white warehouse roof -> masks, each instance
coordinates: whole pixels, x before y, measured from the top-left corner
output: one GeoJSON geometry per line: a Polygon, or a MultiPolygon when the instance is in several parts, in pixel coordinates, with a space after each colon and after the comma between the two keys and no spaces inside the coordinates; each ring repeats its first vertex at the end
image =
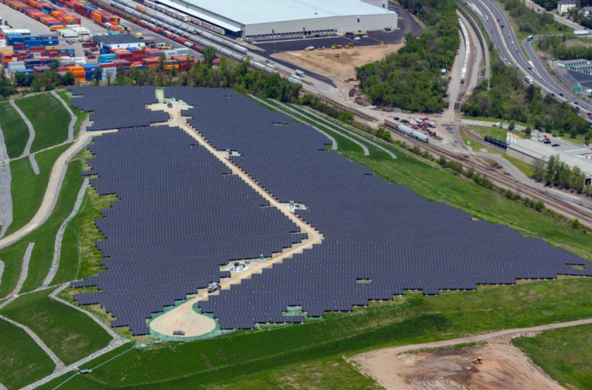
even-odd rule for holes
{"type": "Polygon", "coordinates": [[[359,16],[393,14],[397,13],[365,3],[360,0],[185,0],[185,2],[244,25],[260,24],[278,22],[346,16],[359,16]]]}
{"type": "Polygon", "coordinates": [[[587,177],[592,177],[592,150],[589,148],[577,145],[566,145],[559,147],[552,147],[531,139],[525,139],[509,145],[508,148],[532,157],[548,161],[552,155],[559,155],[560,160],[572,167],[577,165],[587,177]]]}

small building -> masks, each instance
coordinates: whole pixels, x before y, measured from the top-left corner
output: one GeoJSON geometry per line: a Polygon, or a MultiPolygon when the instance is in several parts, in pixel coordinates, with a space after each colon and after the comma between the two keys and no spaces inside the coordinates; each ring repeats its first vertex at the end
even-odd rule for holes
{"type": "Polygon", "coordinates": [[[558,14],[561,14],[569,12],[571,10],[576,8],[576,4],[574,0],[560,0],[557,5],[558,9],[557,7],[558,14]]]}
{"type": "Polygon", "coordinates": [[[586,17],[590,18],[592,15],[592,7],[590,6],[584,6],[586,7],[582,7],[581,11],[585,17],[586,17]]]}
{"type": "Polygon", "coordinates": [[[118,34],[116,35],[97,35],[93,36],[93,40],[97,43],[100,48],[113,49],[121,49],[136,48],[145,47],[144,41],[133,35],[129,34],[118,34]]]}
{"type": "Polygon", "coordinates": [[[521,141],[508,145],[507,152],[508,156],[513,157],[519,160],[527,163],[533,165],[536,160],[548,161],[552,155],[559,155],[559,159],[567,164],[571,167],[578,166],[585,175],[586,179],[585,184],[588,185],[592,183],[592,149],[584,146],[576,145],[564,145],[556,147],[531,139],[526,139],[521,141]]]}
{"type": "Polygon", "coordinates": [[[588,73],[583,73],[571,70],[568,70],[567,73],[568,76],[577,83],[578,87],[582,88],[585,92],[589,93],[592,92],[592,75],[588,73]]]}

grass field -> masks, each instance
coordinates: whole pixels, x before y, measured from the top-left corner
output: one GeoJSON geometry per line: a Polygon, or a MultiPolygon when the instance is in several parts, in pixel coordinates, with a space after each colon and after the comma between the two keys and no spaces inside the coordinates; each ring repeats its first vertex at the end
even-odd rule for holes
{"type": "Polygon", "coordinates": [[[60,97],[67,103],[72,111],[77,117],[77,121],[74,128],[74,137],[76,138],[80,131],[81,127],[85,120],[88,115],[89,114],[85,112],[73,107],[71,103],[71,92],[66,90],[62,90],[57,92],[60,97]]]}
{"type": "Polygon", "coordinates": [[[17,389],[42,378],[52,373],[55,367],[55,365],[49,357],[29,336],[24,330],[15,326],[4,320],[0,319],[0,383],[11,389],[17,389]]]}
{"type": "Polygon", "coordinates": [[[550,376],[568,389],[592,389],[592,325],[585,325],[577,327],[555,330],[544,332],[532,338],[526,337],[514,339],[513,344],[521,349],[540,367],[550,376]]]}
{"type": "MultiPolygon", "coordinates": [[[[30,260],[28,277],[22,287],[21,292],[33,290],[41,285],[50,268],[53,257],[55,237],[60,225],[70,213],[72,209],[83,179],[80,174],[80,161],[76,158],[70,162],[62,186],[60,193],[53,212],[44,224],[17,242],[5,248],[0,249],[0,257],[5,263],[5,270],[0,287],[0,297],[4,297],[14,289],[20,274],[23,255],[29,242],[36,242],[30,260]]],[[[59,272],[67,272],[67,268],[73,268],[69,273],[76,272],[78,260],[77,253],[73,259],[61,258],[59,272]]],[[[55,277],[53,283],[62,283],[68,280],[59,280],[55,277]]]]}
{"type": "Polygon", "coordinates": [[[49,93],[42,94],[15,100],[15,102],[32,124],[36,134],[31,148],[31,152],[39,151],[66,141],[68,137],[68,127],[70,120],[70,115],[59,101],[49,93]]]}
{"type": "Polygon", "coordinates": [[[15,109],[7,102],[0,102],[0,126],[2,129],[4,139],[7,149],[8,156],[11,158],[16,158],[21,156],[27,143],[29,136],[29,131],[24,121],[15,109]]]}
{"type": "MultiPolygon", "coordinates": [[[[388,345],[401,345],[460,337],[468,334],[506,328],[531,326],[592,316],[592,304],[585,294],[592,286],[592,279],[566,278],[556,281],[524,282],[512,287],[499,286],[483,287],[473,292],[449,292],[437,297],[427,297],[420,294],[405,294],[407,305],[395,305],[385,302],[354,310],[354,315],[327,314],[324,320],[301,325],[279,327],[275,330],[256,332],[241,332],[218,338],[179,345],[173,347],[131,352],[85,376],[70,382],[59,389],[100,388],[139,386],[143,389],[210,389],[213,385],[234,382],[263,381],[272,386],[277,378],[283,378],[289,367],[307,366],[318,373],[318,380],[325,380],[322,367],[325,361],[388,345]]],[[[93,362],[83,367],[90,368],[97,364],[93,362]]]]}
{"type": "Polygon", "coordinates": [[[85,314],[59,302],[47,298],[53,289],[47,289],[21,296],[0,310],[1,314],[31,328],[66,365],[73,363],[95,351],[107,346],[111,339],[107,332],[85,314]]]}
{"type": "Polygon", "coordinates": [[[62,153],[70,147],[70,143],[38,153],[35,157],[40,171],[39,175],[35,174],[28,158],[22,158],[17,160],[11,161],[10,166],[12,178],[11,186],[11,190],[13,206],[13,221],[6,233],[6,236],[18,230],[31,220],[36,213],[43,200],[43,196],[47,187],[51,171],[55,162],[62,153]]]}

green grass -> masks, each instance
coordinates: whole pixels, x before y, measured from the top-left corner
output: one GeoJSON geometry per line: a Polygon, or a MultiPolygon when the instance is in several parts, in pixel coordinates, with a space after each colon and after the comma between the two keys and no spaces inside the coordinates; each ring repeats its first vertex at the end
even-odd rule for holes
{"type": "Polygon", "coordinates": [[[9,162],[12,176],[11,189],[13,207],[13,221],[6,233],[6,236],[18,230],[31,220],[41,205],[45,191],[47,187],[51,171],[55,162],[62,153],[69,148],[71,144],[66,144],[39,153],[35,155],[40,171],[39,175],[35,174],[28,158],[23,158],[9,162]]]}
{"type": "Polygon", "coordinates": [[[89,114],[85,112],[73,107],[71,103],[72,93],[66,90],[62,90],[57,92],[57,93],[69,106],[73,113],[77,116],[77,120],[74,129],[74,137],[76,138],[80,131],[83,124],[85,120],[88,115],[89,114]]]}
{"type": "Polygon", "coordinates": [[[513,340],[513,344],[522,350],[540,367],[550,376],[568,389],[592,389],[592,325],[584,325],[577,327],[547,331],[533,337],[522,337],[513,340]]]}
{"type": "MultiPolygon", "coordinates": [[[[353,315],[327,313],[324,320],[305,324],[281,327],[269,331],[253,332],[240,332],[223,337],[162,348],[131,352],[85,376],[80,376],[59,389],[89,388],[106,389],[115,386],[119,388],[166,389],[209,389],[216,385],[262,380],[274,387],[274,378],[281,378],[292,371],[290,367],[312,366],[312,372],[325,361],[389,345],[404,345],[460,337],[470,334],[508,328],[533,326],[542,324],[592,317],[592,303],[585,293],[592,288],[592,280],[583,278],[567,278],[556,281],[523,282],[515,286],[490,286],[471,292],[443,292],[439,297],[427,297],[420,294],[405,294],[408,305],[395,305],[387,303],[376,303],[367,308],[356,308],[353,315]]],[[[329,374],[318,374],[319,379],[330,381],[329,374]]],[[[357,380],[352,374],[344,373],[346,379],[357,380]]],[[[93,361],[84,368],[95,366],[93,361]]],[[[314,378],[301,378],[310,381],[314,378]]]]}
{"type": "Polygon", "coordinates": [[[15,158],[20,157],[23,153],[29,137],[29,131],[24,121],[15,109],[7,102],[0,102],[0,126],[2,130],[7,150],[8,156],[11,158],[15,158]]]}
{"type": "Polygon", "coordinates": [[[32,124],[36,134],[31,148],[31,152],[39,151],[64,142],[68,139],[68,127],[70,120],[70,115],[63,106],[61,102],[49,93],[42,94],[15,100],[15,102],[32,124]]]}
{"type": "Polygon", "coordinates": [[[11,389],[17,389],[34,382],[52,373],[55,367],[54,363],[47,355],[24,330],[0,319],[0,383],[11,389]]]}
{"type": "MultiPolygon", "coordinates": [[[[501,122],[506,129],[509,124],[510,123],[498,118],[484,117],[473,117],[465,115],[463,115],[462,119],[464,120],[468,120],[481,121],[495,123],[501,122]]],[[[522,122],[515,121],[513,122],[517,125],[526,127],[530,125],[527,124],[522,122]]],[[[467,124],[467,126],[471,126],[469,125],[467,124]]]]}
{"type": "Polygon", "coordinates": [[[22,262],[28,243],[24,241],[20,241],[9,248],[0,250],[0,259],[4,262],[5,266],[1,281],[0,282],[0,297],[4,297],[13,291],[17,284],[22,270],[22,262]]]}
{"type": "Polygon", "coordinates": [[[0,310],[1,314],[31,328],[60,359],[67,365],[73,363],[95,351],[107,346],[111,339],[107,332],[85,314],[48,297],[53,289],[47,289],[21,296],[0,310]]]}
{"type": "MultiPolygon", "coordinates": [[[[53,256],[55,238],[60,225],[71,212],[83,179],[80,174],[80,161],[76,158],[69,163],[57,202],[52,213],[45,223],[15,243],[5,248],[0,249],[0,257],[5,263],[5,270],[0,287],[0,297],[4,297],[14,289],[20,275],[23,255],[29,242],[36,242],[30,260],[28,276],[20,291],[23,292],[33,290],[41,285],[50,268],[53,256]]],[[[58,272],[67,272],[68,268],[73,268],[69,273],[75,273],[78,261],[77,253],[73,259],[61,257],[58,272]]],[[[55,276],[53,284],[62,283],[72,279],[60,280],[55,276]]]]}

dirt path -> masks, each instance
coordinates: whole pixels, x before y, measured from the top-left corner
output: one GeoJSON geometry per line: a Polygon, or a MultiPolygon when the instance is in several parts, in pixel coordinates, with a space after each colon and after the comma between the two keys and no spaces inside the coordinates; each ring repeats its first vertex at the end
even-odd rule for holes
{"type": "MultiPolygon", "coordinates": [[[[526,328],[521,328],[502,330],[490,333],[454,339],[420,344],[386,348],[357,355],[351,359],[360,365],[360,370],[368,375],[373,377],[380,383],[388,389],[404,390],[407,389],[423,389],[420,387],[410,387],[410,382],[401,388],[402,379],[393,368],[397,365],[400,358],[397,356],[407,352],[425,349],[433,349],[449,347],[460,344],[484,342],[502,338],[516,337],[520,335],[530,334],[555,329],[571,327],[588,324],[592,324],[592,319],[584,319],[575,321],[550,324],[526,328]]],[[[538,388],[532,387],[533,390],[556,389],[564,389],[548,378],[546,387],[539,386],[538,388]]],[[[472,389],[506,389],[511,390],[515,388],[529,389],[520,383],[519,387],[469,387],[472,389]]],[[[462,387],[433,387],[435,390],[439,389],[456,388],[462,389],[462,387]]],[[[424,387],[422,388],[431,389],[431,387],[424,387]]],[[[532,363],[528,363],[532,366],[536,368],[532,363]]],[[[524,356],[522,358],[528,360],[524,356]]]]}
{"type": "MultiPolygon", "coordinates": [[[[229,289],[232,285],[241,283],[245,279],[249,279],[253,273],[261,273],[265,268],[269,268],[276,264],[306,249],[311,249],[314,245],[322,243],[323,237],[320,233],[300,219],[283,204],[279,202],[270,194],[260,186],[221,152],[217,150],[203,139],[198,132],[187,124],[187,117],[182,117],[182,110],[190,109],[189,105],[176,103],[169,107],[164,103],[147,106],[151,111],[167,111],[171,119],[165,123],[154,124],[181,128],[196,140],[230,169],[233,174],[237,175],[259,194],[268,201],[271,207],[275,207],[293,222],[300,227],[302,233],[306,233],[309,237],[300,243],[293,246],[274,256],[270,260],[261,262],[253,261],[252,266],[241,272],[232,273],[231,278],[220,283],[222,289],[229,289]]],[[[205,334],[212,330],[212,325],[209,317],[194,312],[192,306],[200,300],[207,300],[209,295],[205,291],[192,299],[160,316],[149,325],[155,327],[155,331],[162,334],[172,336],[174,330],[181,330],[185,331],[185,337],[193,337],[205,334]],[[182,329],[176,327],[182,325],[182,329]]]]}

